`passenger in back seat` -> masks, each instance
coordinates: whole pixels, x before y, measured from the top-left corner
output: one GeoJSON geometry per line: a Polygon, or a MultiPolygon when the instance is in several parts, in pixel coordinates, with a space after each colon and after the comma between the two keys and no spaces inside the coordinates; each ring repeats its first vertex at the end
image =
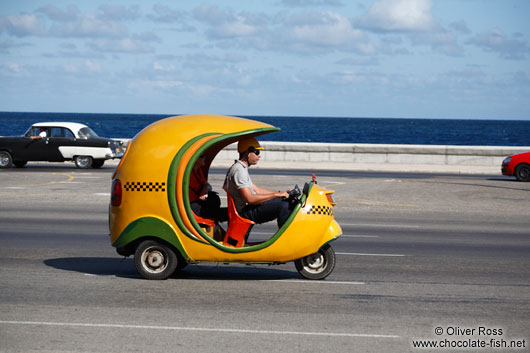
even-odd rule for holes
{"type": "Polygon", "coordinates": [[[199,217],[215,220],[219,222],[224,222],[228,220],[228,215],[227,208],[220,208],[221,202],[217,193],[211,190],[211,186],[208,182],[207,178],[204,174],[203,168],[205,164],[205,156],[201,155],[192,169],[190,177],[189,190],[189,200],[192,211],[199,217]]]}

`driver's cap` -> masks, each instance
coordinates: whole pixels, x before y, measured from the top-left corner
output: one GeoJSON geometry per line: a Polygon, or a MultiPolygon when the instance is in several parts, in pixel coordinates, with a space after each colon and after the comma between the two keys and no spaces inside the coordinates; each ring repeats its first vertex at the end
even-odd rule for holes
{"type": "Polygon", "coordinates": [[[247,151],[252,147],[257,150],[262,150],[264,149],[259,143],[256,138],[252,137],[247,137],[247,138],[240,140],[238,144],[238,151],[239,153],[243,153],[247,151]]]}

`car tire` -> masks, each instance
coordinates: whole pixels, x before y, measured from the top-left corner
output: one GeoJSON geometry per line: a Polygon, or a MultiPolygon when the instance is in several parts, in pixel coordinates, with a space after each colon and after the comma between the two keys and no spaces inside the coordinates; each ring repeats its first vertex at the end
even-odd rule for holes
{"type": "Polygon", "coordinates": [[[10,153],[6,151],[0,151],[0,168],[9,168],[12,166],[13,162],[13,161],[12,157],[10,153]]]}
{"type": "Polygon", "coordinates": [[[515,169],[514,174],[517,180],[525,182],[529,182],[530,180],[530,165],[526,164],[519,164],[515,169]]]}
{"type": "Polygon", "coordinates": [[[315,253],[295,261],[295,266],[298,271],[304,278],[314,280],[321,280],[327,277],[333,270],[335,266],[335,252],[329,244],[326,244],[315,253]]]}
{"type": "Polygon", "coordinates": [[[25,166],[27,163],[27,161],[14,161],[13,164],[14,164],[16,168],[21,168],[25,167],[25,166]]]}
{"type": "Polygon", "coordinates": [[[97,160],[93,160],[92,164],[92,168],[96,169],[100,168],[104,165],[105,161],[106,160],[99,159],[95,159],[97,160]]]}
{"type": "Polygon", "coordinates": [[[77,168],[84,169],[88,169],[92,167],[93,162],[93,158],[89,156],[76,156],[74,159],[75,163],[77,168]]]}
{"type": "Polygon", "coordinates": [[[139,274],[143,277],[150,280],[165,280],[175,272],[178,264],[178,259],[176,254],[169,246],[153,240],[147,240],[140,243],[136,249],[134,256],[135,265],[139,274]]]}

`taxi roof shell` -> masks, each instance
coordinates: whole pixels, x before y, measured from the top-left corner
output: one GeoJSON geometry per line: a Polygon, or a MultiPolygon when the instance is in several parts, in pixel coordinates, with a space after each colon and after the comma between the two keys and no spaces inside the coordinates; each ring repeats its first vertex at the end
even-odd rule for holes
{"type": "Polygon", "coordinates": [[[161,161],[170,162],[179,150],[193,139],[210,134],[222,136],[223,143],[218,143],[213,154],[217,154],[218,150],[244,136],[255,136],[281,130],[267,123],[243,118],[219,115],[197,114],[195,115],[185,115],[169,117],[150,124],[137,134],[131,141],[127,159],[143,161],[150,160],[153,166],[161,161]]]}

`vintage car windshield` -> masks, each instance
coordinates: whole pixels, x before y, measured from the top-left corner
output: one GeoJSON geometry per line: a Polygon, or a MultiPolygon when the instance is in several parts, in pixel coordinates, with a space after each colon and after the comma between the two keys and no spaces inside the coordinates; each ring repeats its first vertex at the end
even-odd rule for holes
{"type": "MultiPolygon", "coordinates": [[[[23,135],[27,137],[34,136],[38,136],[40,134],[41,130],[41,128],[39,127],[33,127],[33,126],[28,129],[28,131],[23,135]]],[[[45,127],[43,127],[44,130],[48,129],[45,127]]]]}
{"type": "Polygon", "coordinates": [[[78,132],[79,138],[87,138],[98,137],[98,136],[91,128],[87,127],[82,127],[78,132]]]}

